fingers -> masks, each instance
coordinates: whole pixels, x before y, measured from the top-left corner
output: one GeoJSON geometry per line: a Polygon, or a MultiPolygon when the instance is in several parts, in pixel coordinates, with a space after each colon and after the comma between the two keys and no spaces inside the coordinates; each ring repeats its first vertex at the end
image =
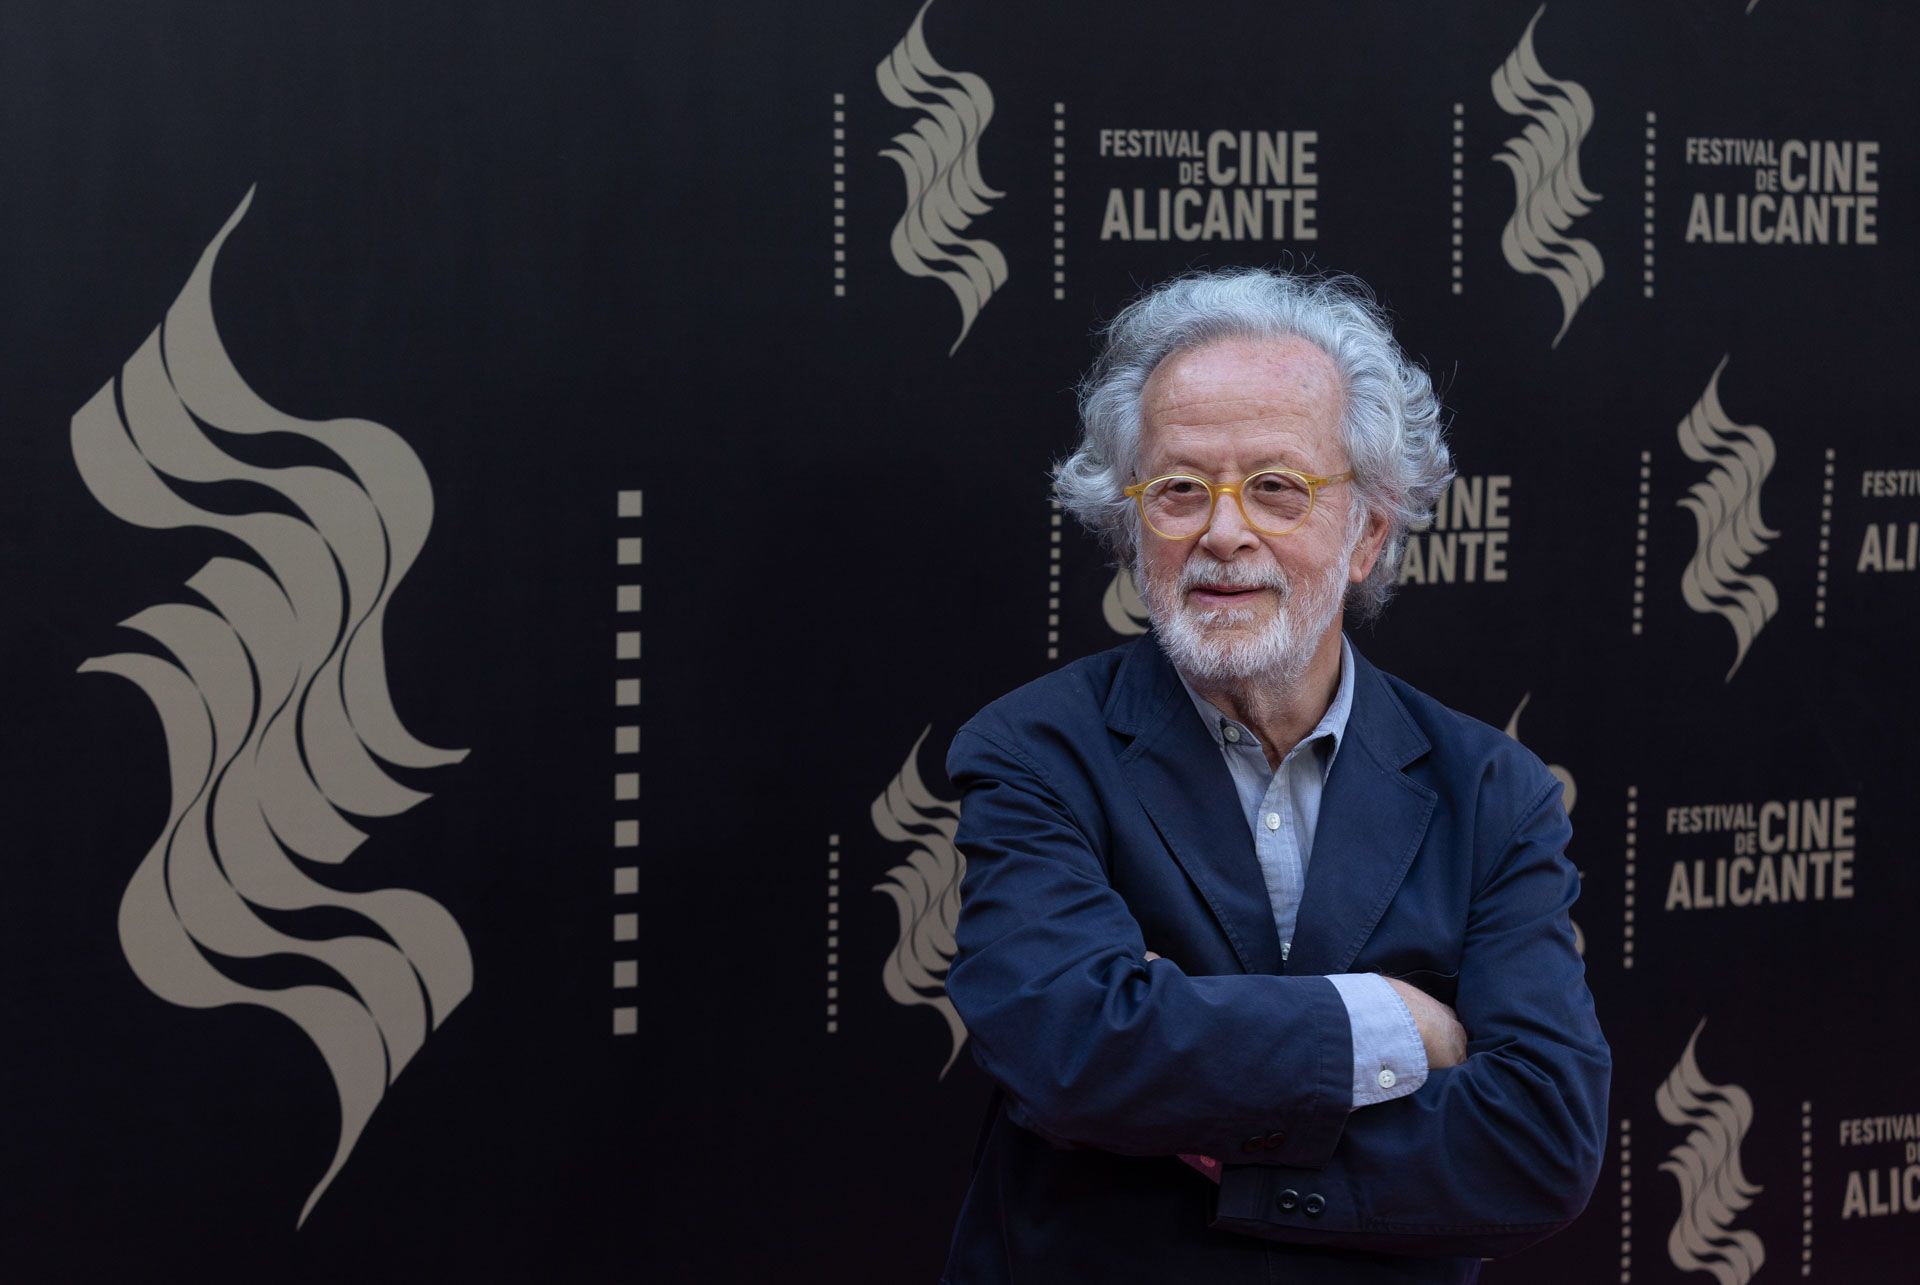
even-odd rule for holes
{"type": "MultiPolygon", "coordinates": [[[[1450,1009],[1445,1009],[1443,1019],[1438,1023],[1432,1039],[1428,1043],[1428,1058],[1430,1067],[1438,1068],[1456,1066],[1466,1059],[1466,1032],[1450,1009]]],[[[1423,1040],[1427,1033],[1423,1029],[1423,1040]]]]}
{"type": "Polygon", "coordinates": [[[1386,978],[1388,983],[1402,1000],[1416,1024],[1430,1068],[1441,1068],[1459,1065],[1466,1058],[1466,1034],[1453,1009],[1414,986],[1394,978],[1386,978]]]}

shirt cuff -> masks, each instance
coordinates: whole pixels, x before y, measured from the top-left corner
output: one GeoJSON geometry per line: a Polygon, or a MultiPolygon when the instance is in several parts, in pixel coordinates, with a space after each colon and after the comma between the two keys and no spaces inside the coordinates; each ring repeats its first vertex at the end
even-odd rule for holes
{"type": "Polygon", "coordinates": [[[1356,1109],[1392,1100],[1416,1091],[1426,1080],[1429,1069],[1419,1031],[1411,1013],[1384,978],[1376,974],[1342,974],[1327,977],[1339,994],[1349,1015],[1353,1049],[1352,1107],[1356,1109]]]}

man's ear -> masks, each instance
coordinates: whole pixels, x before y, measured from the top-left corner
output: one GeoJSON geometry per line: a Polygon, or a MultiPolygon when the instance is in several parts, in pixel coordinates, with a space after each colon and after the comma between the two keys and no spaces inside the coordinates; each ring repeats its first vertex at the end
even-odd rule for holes
{"type": "Polygon", "coordinates": [[[1351,583],[1359,584],[1371,573],[1384,547],[1390,527],[1390,522],[1386,515],[1374,510],[1369,515],[1356,542],[1350,563],[1349,578],[1351,583]]]}

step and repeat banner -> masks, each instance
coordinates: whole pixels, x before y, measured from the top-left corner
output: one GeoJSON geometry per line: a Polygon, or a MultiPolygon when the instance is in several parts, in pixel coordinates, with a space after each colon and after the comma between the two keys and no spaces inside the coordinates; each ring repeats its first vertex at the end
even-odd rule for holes
{"type": "Polygon", "coordinates": [[[1526,744],[1562,779],[1584,888],[1574,916],[1615,1065],[1609,1165],[1579,1223],[1484,1275],[1496,1282],[1906,1281],[1920,1246],[1920,1039],[1913,1019],[1920,448],[1913,433],[1920,19],[1901,6],[1773,0],[1025,4],[1004,0],[867,0],[841,5],[14,0],[0,15],[0,366],[4,366],[4,1013],[8,1035],[0,1270],[9,1280],[935,1280],[990,1093],[944,989],[963,869],[944,746],[979,706],[1048,669],[1144,632],[1139,594],[1049,500],[1095,328],[1143,287],[1192,268],[1256,263],[1363,276],[1443,391],[1460,475],[1409,549],[1395,603],[1355,644],[1378,664],[1526,744]]]}

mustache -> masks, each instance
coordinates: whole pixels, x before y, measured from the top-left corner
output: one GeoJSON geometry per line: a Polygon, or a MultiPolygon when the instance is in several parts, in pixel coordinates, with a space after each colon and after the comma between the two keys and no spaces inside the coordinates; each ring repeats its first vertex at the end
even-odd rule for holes
{"type": "Polygon", "coordinates": [[[1273,589],[1286,596],[1292,587],[1285,575],[1276,567],[1259,567],[1243,562],[1225,562],[1197,552],[1183,567],[1176,588],[1181,593],[1202,584],[1241,589],[1273,589]]]}

